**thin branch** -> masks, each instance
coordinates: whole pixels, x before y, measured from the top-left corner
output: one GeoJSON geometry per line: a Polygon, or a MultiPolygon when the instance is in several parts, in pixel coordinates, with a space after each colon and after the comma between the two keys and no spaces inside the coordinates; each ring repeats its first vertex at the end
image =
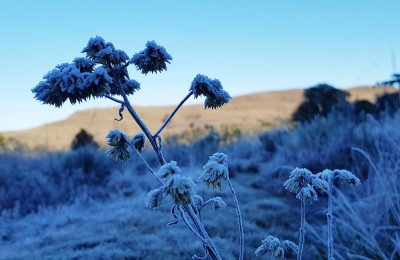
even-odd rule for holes
{"type": "Polygon", "coordinates": [[[235,191],[231,183],[229,178],[227,178],[227,182],[230,188],[234,202],[236,210],[237,222],[238,222],[240,237],[240,250],[239,259],[242,260],[244,255],[244,238],[243,223],[241,213],[239,206],[239,205],[235,191]]]}
{"type": "Polygon", "coordinates": [[[185,97],[178,105],[166,120],[160,128],[154,135],[154,136],[158,136],[168,124],[174,116],[176,113],[185,102],[190,98],[193,93],[193,91],[190,91],[185,97]]]}
{"type": "Polygon", "coordinates": [[[186,219],[184,208],[183,210],[182,206],[178,206],[178,209],[180,213],[182,219],[186,226],[204,243],[202,244],[208,244],[204,237],[200,235],[188,221],[187,217],[186,219]]]}
{"type": "Polygon", "coordinates": [[[107,94],[103,94],[104,97],[109,99],[117,103],[119,103],[123,105],[126,105],[125,101],[117,99],[107,94]]]}

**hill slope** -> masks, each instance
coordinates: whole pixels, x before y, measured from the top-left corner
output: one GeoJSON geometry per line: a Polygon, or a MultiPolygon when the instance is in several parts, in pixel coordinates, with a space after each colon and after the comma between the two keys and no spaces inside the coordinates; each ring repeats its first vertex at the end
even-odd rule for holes
{"type": "MultiPolygon", "coordinates": [[[[164,136],[175,133],[180,133],[193,127],[202,127],[206,124],[217,127],[226,126],[232,126],[239,127],[244,132],[280,125],[288,121],[292,114],[303,100],[303,89],[264,92],[234,97],[231,102],[217,110],[204,110],[203,105],[184,105],[163,133],[164,136]]],[[[124,111],[124,120],[120,122],[114,120],[118,115],[118,107],[86,110],[77,112],[64,120],[47,124],[39,127],[21,131],[14,131],[2,133],[7,138],[14,138],[30,147],[44,146],[50,149],[67,149],[75,135],[83,128],[94,135],[96,141],[105,144],[105,137],[111,129],[117,128],[131,135],[137,134],[140,130],[131,119],[128,113],[124,111]]],[[[158,130],[164,120],[173,110],[175,106],[160,106],[144,107],[138,106],[134,108],[153,133],[158,130]]],[[[387,88],[358,87],[347,90],[351,95],[349,100],[363,99],[374,101],[377,95],[381,95],[385,92],[392,92],[395,90],[387,88]]]]}

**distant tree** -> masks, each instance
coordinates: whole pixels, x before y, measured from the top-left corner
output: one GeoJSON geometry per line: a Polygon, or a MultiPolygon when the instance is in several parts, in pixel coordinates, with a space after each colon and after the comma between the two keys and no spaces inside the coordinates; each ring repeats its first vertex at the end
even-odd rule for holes
{"type": "Polygon", "coordinates": [[[4,149],[6,145],[5,137],[1,134],[0,135],[0,150],[4,149]]]}
{"type": "Polygon", "coordinates": [[[336,88],[327,84],[319,84],[304,91],[305,101],[299,105],[298,109],[296,110],[292,116],[293,121],[300,122],[310,121],[315,115],[319,114],[325,116],[335,107],[345,106],[349,104],[346,100],[350,93],[336,88]]]}
{"type": "Polygon", "coordinates": [[[367,100],[358,100],[353,103],[354,111],[356,115],[369,114],[376,114],[377,110],[377,109],[376,105],[367,100]]]}
{"type": "Polygon", "coordinates": [[[88,146],[96,148],[100,147],[99,146],[93,139],[93,135],[92,135],[85,130],[86,129],[81,129],[76,135],[71,144],[71,148],[72,150],[76,150],[76,149],[88,146]]]}
{"type": "Polygon", "coordinates": [[[399,89],[400,87],[400,74],[396,74],[396,73],[392,75],[392,79],[386,81],[380,82],[378,82],[378,85],[381,86],[387,86],[396,87],[396,85],[399,89]]]}

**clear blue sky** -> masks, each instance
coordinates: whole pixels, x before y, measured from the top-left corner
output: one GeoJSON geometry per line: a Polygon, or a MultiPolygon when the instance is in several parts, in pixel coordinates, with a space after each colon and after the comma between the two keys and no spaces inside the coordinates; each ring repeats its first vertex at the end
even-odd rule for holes
{"type": "Polygon", "coordinates": [[[389,78],[393,71],[392,53],[394,53],[400,70],[400,0],[330,0],[298,1],[280,0],[236,1],[218,0],[186,1],[182,0],[124,1],[79,0],[59,1],[15,1],[1,1],[0,10],[0,90],[0,131],[28,128],[64,118],[78,110],[114,106],[109,100],[98,100],[72,106],[68,104],[58,109],[34,100],[31,91],[47,72],[60,63],[72,61],[75,57],[82,56],[81,51],[91,37],[98,35],[131,55],[143,49],[147,40],[154,40],[165,47],[174,59],[165,73],[143,76],[132,68],[129,75],[141,83],[142,89],[130,98],[132,102],[139,105],[161,105],[178,103],[187,92],[193,78],[199,73],[220,79],[225,89],[233,96],[261,91],[297,88],[304,88],[323,82],[342,88],[370,84],[389,78]]]}

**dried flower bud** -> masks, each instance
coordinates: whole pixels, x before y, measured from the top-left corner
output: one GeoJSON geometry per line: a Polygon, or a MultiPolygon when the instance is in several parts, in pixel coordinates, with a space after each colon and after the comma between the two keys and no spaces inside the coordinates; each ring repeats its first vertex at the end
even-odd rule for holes
{"type": "Polygon", "coordinates": [[[138,152],[142,152],[143,151],[145,146],[145,142],[146,138],[144,133],[138,133],[140,134],[136,134],[131,140],[131,143],[135,148],[138,152]]]}
{"type": "Polygon", "coordinates": [[[312,179],[312,174],[308,169],[302,168],[295,168],[291,173],[288,180],[284,183],[284,187],[291,192],[296,193],[298,193],[302,187],[304,187],[307,183],[311,183],[312,179]]]}
{"type": "Polygon", "coordinates": [[[217,210],[224,209],[227,205],[221,197],[214,197],[209,200],[213,203],[214,209],[215,210],[217,210]]]}
{"type": "Polygon", "coordinates": [[[141,71],[143,74],[160,72],[164,70],[167,70],[166,63],[170,63],[172,59],[171,55],[167,53],[166,49],[162,46],[157,45],[156,41],[148,41],[146,44],[146,48],[142,51],[134,55],[130,61],[130,63],[136,65],[137,69],[141,71]]]}
{"type": "Polygon", "coordinates": [[[149,192],[146,197],[145,200],[145,206],[151,209],[153,209],[159,207],[162,203],[164,197],[163,192],[161,188],[157,189],[155,189],[149,192]]]}
{"type": "Polygon", "coordinates": [[[317,200],[318,198],[317,194],[314,188],[309,184],[307,184],[307,186],[301,188],[299,192],[297,193],[296,198],[300,199],[305,198],[305,200],[311,203],[312,202],[317,200]]]}
{"type": "Polygon", "coordinates": [[[172,161],[170,162],[165,164],[161,166],[156,174],[158,177],[162,179],[166,179],[170,177],[171,176],[176,175],[181,173],[181,169],[177,166],[177,162],[176,161],[172,161]]]}
{"type": "Polygon", "coordinates": [[[346,183],[350,184],[357,185],[361,184],[360,179],[356,177],[355,176],[353,173],[347,170],[339,170],[335,169],[337,170],[333,170],[333,179],[338,181],[341,183],[346,183]]]}
{"type": "Polygon", "coordinates": [[[170,177],[164,185],[163,188],[164,195],[170,195],[173,200],[174,203],[178,205],[179,204],[192,204],[193,202],[193,196],[195,195],[194,188],[194,184],[192,180],[190,178],[175,174],[170,177]]]}

